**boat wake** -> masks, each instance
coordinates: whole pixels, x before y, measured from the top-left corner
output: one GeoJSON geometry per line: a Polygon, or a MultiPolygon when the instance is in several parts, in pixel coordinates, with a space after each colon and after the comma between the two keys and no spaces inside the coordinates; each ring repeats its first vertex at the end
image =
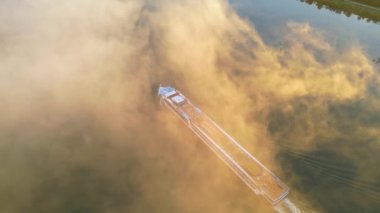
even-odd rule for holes
{"type": "Polygon", "coordinates": [[[291,202],[289,198],[287,198],[283,200],[279,205],[275,206],[275,210],[280,213],[301,213],[302,211],[292,202],[291,202]]]}

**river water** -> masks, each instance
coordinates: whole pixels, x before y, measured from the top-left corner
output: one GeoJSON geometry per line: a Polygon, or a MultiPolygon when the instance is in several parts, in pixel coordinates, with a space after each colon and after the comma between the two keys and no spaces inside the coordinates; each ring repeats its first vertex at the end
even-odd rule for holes
{"type": "Polygon", "coordinates": [[[265,41],[274,45],[280,41],[285,29],[286,23],[290,21],[307,22],[324,32],[328,39],[332,40],[336,48],[348,46],[352,43],[359,43],[365,48],[366,52],[376,59],[380,57],[380,30],[379,25],[370,20],[359,20],[357,16],[353,14],[349,17],[343,14],[339,14],[328,9],[324,8],[318,9],[316,5],[309,5],[296,0],[269,1],[261,0],[247,1],[249,0],[230,0],[231,4],[238,10],[239,14],[248,18],[255,26],[262,36],[265,41]]]}
{"type": "Polygon", "coordinates": [[[127,212],[215,212],[219,213],[274,212],[274,208],[262,197],[255,194],[184,125],[173,115],[160,106],[157,91],[159,84],[172,86],[179,90],[291,188],[289,196],[276,211],[331,212],[380,212],[380,62],[380,27],[376,13],[348,5],[349,0],[321,1],[331,3],[330,8],[295,0],[161,0],[98,0],[42,0],[26,1],[0,0],[0,212],[58,212],[108,212],[112,213],[127,212]]]}
{"type": "MultiPolygon", "coordinates": [[[[295,98],[287,105],[282,105],[271,111],[268,129],[275,144],[279,150],[276,158],[285,170],[284,181],[288,182],[292,189],[308,200],[311,204],[307,211],[312,210],[326,212],[380,212],[380,157],[380,109],[379,105],[380,97],[379,89],[372,80],[365,82],[365,93],[357,97],[343,100],[326,99],[322,101],[317,97],[313,96],[295,98]],[[285,110],[286,106],[292,110],[285,110]]],[[[287,49],[286,42],[289,23],[307,23],[311,28],[315,29],[332,48],[342,54],[354,46],[359,46],[361,51],[375,64],[375,71],[379,74],[380,42],[380,25],[372,20],[359,18],[354,14],[347,16],[343,12],[338,13],[324,7],[319,7],[295,0],[230,0],[233,7],[254,26],[268,46],[287,49]]],[[[325,53],[320,53],[322,58],[325,53]]],[[[300,201],[299,206],[304,205],[300,201]]]]}

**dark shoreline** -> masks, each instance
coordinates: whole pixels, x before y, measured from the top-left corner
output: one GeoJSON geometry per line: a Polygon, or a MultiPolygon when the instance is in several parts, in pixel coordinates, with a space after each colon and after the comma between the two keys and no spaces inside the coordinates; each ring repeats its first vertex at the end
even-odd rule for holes
{"type": "Polygon", "coordinates": [[[380,22],[380,1],[366,0],[336,0],[332,1],[328,0],[298,0],[311,5],[315,5],[319,9],[325,8],[331,11],[341,14],[343,13],[345,16],[349,17],[352,15],[356,15],[359,20],[362,19],[366,20],[368,22],[373,22],[379,24],[380,22]]]}

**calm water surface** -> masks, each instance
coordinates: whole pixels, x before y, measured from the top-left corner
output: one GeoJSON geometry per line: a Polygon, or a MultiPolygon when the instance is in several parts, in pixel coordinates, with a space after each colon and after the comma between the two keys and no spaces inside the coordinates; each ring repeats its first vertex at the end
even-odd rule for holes
{"type": "MultiPolygon", "coordinates": [[[[366,95],[357,99],[342,101],[328,101],[323,103],[323,107],[315,107],[318,98],[312,97],[303,97],[295,100],[290,104],[296,109],[292,114],[284,113],[280,106],[272,111],[268,128],[280,150],[277,158],[285,170],[285,178],[292,188],[307,198],[318,211],[331,212],[380,212],[380,157],[380,110],[379,106],[380,94],[378,87],[369,80],[367,87],[366,95]],[[294,134],[305,135],[309,132],[316,132],[318,125],[314,125],[314,128],[308,128],[308,122],[317,123],[319,119],[327,121],[328,128],[340,134],[332,134],[322,131],[311,140],[317,145],[311,150],[303,150],[303,144],[307,140],[302,137],[294,137],[294,134]]],[[[368,56],[375,64],[380,56],[380,25],[370,21],[360,20],[355,14],[348,17],[343,14],[339,14],[325,8],[318,9],[317,5],[311,5],[295,0],[231,0],[230,2],[238,12],[252,22],[265,42],[273,47],[281,47],[289,22],[306,22],[323,34],[325,38],[336,50],[341,51],[355,45],[360,45],[368,56]]],[[[378,62],[375,68],[379,70],[378,62]]]]}
{"type": "Polygon", "coordinates": [[[351,43],[360,43],[372,57],[380,58],[380,25],[372,22],[368,22],[364,20],[359,20],[355,14],[348,17],[343,14],[338,14],[324,8],[319,9],[314,5],[310,5],[294,0],[283,0],[279,1],[267,0],[231,0],[231,2],[238,11],[240,15],[247,17],[255,26],[266,42],[274,44],[282,38],[286,25],[289,21],[304,22],[308,22],[313,26],[323,31],[329,39],[335,43],[336,47],[347,45],[351,43]]]}
{"type": "Polygon", "coordinates": [[[380,63],[374,64],[380,56],[380,24],[341,14],[296,0],[229,0],[239,15],[250,21],[260,35],[243,25],[240,18],[222,9],[225,1],[208,0],[136,1],[48,1],[44,0],[28,1],[0,0],[0,213],[59,212],[116,212],[212,212],[220,213],[251,212],[274,212],[264,199],[257,196],[184,125],[174,116],[159,106],[156,90],[159,84],[174,86],[180,90],[272,170],[291,188],[290,199],[307,212],[380,212],[380,63]],[[338,88],[358,89],[359,95],[346,98],[336,98],[345,92],[338,88]],[[293,33],[289,43],[289,31],[292,26],[302,33],[293,33]],[[318,49],[320,37],[325,39],[323,48],[318,49]],[[227,28],[231,34],[221,36],[227,28]],[[302,29],[311,30],[303,36],[302,29]],[[331,80],[334,73],[338,80],[331,80]]]}

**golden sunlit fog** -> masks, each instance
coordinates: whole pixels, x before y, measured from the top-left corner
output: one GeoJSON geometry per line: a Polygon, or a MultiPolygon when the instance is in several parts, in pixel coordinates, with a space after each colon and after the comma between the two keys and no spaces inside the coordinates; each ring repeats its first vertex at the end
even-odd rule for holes
{"type": "MultiPolygon", "coordinates": [[[[333,104],[343,106],[369,97],[368,84],[379,86],[378,74],[374,65],[359,43],[338,51],[324,36],[324,32],[305,22],[288,22],[282,48],[267,45],[255,29],[254,24],[238,15],[226,1],[216,0],[146,1],[142,0],[108,1],[73,0],[55,1],[39,0],[6,1],[0,2],[0,166],[1,212],[109,212],[273,212],[264,199],[255,195],[181,123],[158,104],[157,89],[159,84],[171,85],[179,89],[213,118],[244,146],[273,170],[290,186],[292,195],[302,204],[319,212],[323,208],[298,186],[299,173],[292,173],[292,167],[285,167],[278,157],[285,150],[293,152],[289,147],[295,147],[307,152],[320,148],[327,139],[345,135],[337,126],[342,122],[349,122],[330,112],[333,104]]],[[[350,160],[360,173],[352,179],[377,178],[376,174],[365,169],[371,163],[376,164],[380,160],[356,164],[355,159],[363,156],[346,149],[340,149],[339,155],[350,160]]],[[[379,126],[358,125],[357,134],[379,138],[379,126]]],[[[367,105],[379,110],[379,100],[371,100],[367,105]]],[[[378,151],[379,139],[369,145],[378,151]]],[[[375,199],[379,198],[379,191],[375,191],[375,199]]],[[[333,151],[338,147],[329,145],[333,151]]]]}

